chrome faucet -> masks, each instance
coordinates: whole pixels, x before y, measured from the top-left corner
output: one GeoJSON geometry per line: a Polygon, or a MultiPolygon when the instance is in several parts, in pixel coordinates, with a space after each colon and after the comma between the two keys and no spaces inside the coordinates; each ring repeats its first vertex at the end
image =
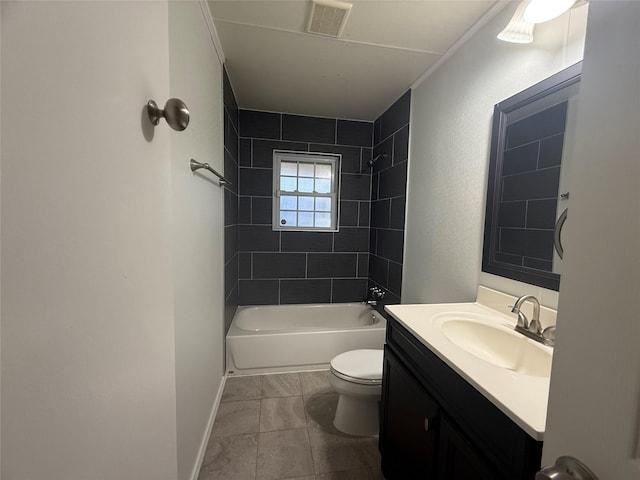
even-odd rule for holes
{"type": "Polygon", "coordinates": [[[512,308],[511,312],[518,314],[517,323],[515,327],[516,331],[534,340],[549,346],[553,346],[555,341],[555,336],[556,326],[550,326],[543,330],[539,319],[540,315],[540,304],[536,297],[532,295],[523,295],[518,298],[512,308]],[[531,301],[533,305],[533,312],[530,322],[521,310],[522,304],[527,301],[531,301]]]}
{"type": "Polygon", "coordinates": [[[539,321],[540,309],[540,304],[536,297],[532,295],[523,295],[518,298],[512,308],[511,312],[518,314],[518,319],[516,329],[523,329],[531,333],[538,335],[541,333],[541,325],[539,321]],[[528,300],[531,301],[533,305],[533,312],[531,321],[529,322],[524,314],[520,309],[523,303],[528,300]]]}
{"type": "Polygon", "coordinates": [[[378,287],[372,287],[368,289],[368,294],[363,303],[370,306],[377,306],[379,300],[385,297],[385,292],[382,288],[378,287]]]}

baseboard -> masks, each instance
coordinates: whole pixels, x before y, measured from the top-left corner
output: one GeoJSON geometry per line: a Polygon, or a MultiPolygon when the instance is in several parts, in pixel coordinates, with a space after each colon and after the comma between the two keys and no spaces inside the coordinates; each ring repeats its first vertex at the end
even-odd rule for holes
{"type": "Polygon", "coordinates": [[[197,480],[204,458],[214,423],[221,400],[227,376],[223,374],[216,397],[214,401],[205,432],[191,476],[191,480],[197,480]]]}

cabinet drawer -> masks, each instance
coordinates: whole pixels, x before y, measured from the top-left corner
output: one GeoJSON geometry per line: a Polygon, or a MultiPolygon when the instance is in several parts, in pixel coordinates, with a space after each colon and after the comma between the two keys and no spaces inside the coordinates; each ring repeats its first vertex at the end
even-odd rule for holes
{"type": "Polygon", "coordinates": [[[405,364],[452,420],[474,446],[482,450],[490,462],[505,478],[533,479],[540,466],[542,447],[542,442],[536,441],[504,414],[478,391],[433,353],[400,324],[392,318],[388,318],[387,326],[387,345],[405,364]]]}

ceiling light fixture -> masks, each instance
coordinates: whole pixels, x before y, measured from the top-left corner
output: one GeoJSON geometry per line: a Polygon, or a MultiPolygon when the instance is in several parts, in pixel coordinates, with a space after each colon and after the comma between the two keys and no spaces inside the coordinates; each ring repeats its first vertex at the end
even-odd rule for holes
{"type": "Polygon", "coordinates": [[[518,6],[514,14],[505,29],[498,34],[497,38],[503,41],[514,43],[527,44],[533,42],[533,34],[534,24],[525,20],[524,17],[524,12],[529,4],[529,0],[523,0],[518,6]]]}
{"type": "Polygon", "coordinates": [[[588,3],[588,0],[522,0],[515,11],[515,12],[506,28],[498,34],[497,38],[507,42],[527,44],[533,42],[533,29],[535,24],[549,21],[561,15],[570,9],[579,7],[588,3]]]}
{"type": "Polygon", "coordinates": [[[541,23],[549,21],[561,15],[572,7],[576,2],[576,0],[531,0],[524,12],[524,20],[531,23],[541,23]]]}

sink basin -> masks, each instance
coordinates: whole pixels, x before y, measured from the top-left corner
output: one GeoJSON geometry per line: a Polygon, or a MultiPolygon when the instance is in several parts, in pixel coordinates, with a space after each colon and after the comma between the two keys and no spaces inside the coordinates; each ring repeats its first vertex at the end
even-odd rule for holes
{"type": "MultiPolygon", "coordinates": [[[[506,306],[512,305],[515,300],[512,296],[480,287],[478,294],[478,302],[472,303],[410,304],[386,305],[385,310],[414,338],[475,388],[504,414],[538,441],[544,440],[549,392],[553,348],[539,343],[514,331],[516,319],[506,306]]],[[[540,316],[545,326],[555,323],[555,311],[542,306],[540,316]]]]}
{"type": "Polygon", "coordinates": [[[552,354],[549,348],[539,345],[516,332],[500,325],[496,325],[465,319],[445,319],[441,324],[441,331],[448,340],[460,348],[480,359],[520,374],[538,377],[550,377],[552,354]]]}

